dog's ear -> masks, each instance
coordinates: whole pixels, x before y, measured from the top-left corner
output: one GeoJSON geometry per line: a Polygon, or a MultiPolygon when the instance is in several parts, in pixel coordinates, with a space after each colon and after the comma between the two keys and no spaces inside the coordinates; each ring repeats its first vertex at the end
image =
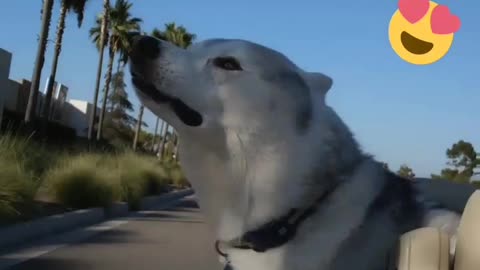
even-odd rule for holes
{"type": "Polygon", "coordinates": [[[308,85],[312,91],[320,91],[325,96],[328,91],[332,86],[333,82],[333,81],[330,77],[321,73],[311,72],[306,72],[304,75],[306,81],[308,85]]]}

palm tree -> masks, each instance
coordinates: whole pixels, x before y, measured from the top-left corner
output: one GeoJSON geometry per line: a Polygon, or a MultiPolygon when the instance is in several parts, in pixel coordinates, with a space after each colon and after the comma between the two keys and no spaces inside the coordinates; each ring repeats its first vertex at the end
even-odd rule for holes
{"type": "MultiPolygon", "coordinates": [[[[140,23],[143,21],[139,18],[132,18],[130,11],[132,4],[127,1],[129,0],[117,0],[114,7],[111,7],[109,11],[109,21],[108,30],[110,38],[109,39],[109,59],[105,83],[105,88],[97,133],[97,140],[100,140],[102,136],[102,128],[107,104],[107,100],[115,56],[119,52],[122,58],[130,48],[129,35],[128,37],[129,32],[140,30],[140,23]]],[[[98,48],[101,34],[99,25],[100,19],[97,19],[97,25],[90,30],[90,36],[97,45],[98,48]]]]}
{"type": "Polygon", "coordinates": [[[163,156],[165,148],[167,133],[168,135],[169,123],[168,125],[165,121],[165,126],[163,130],[161,140],[159,152],[160,158],[161,160],[163,157],[163,156]]]}
{"type": "Polygon", "coordinates": [[[42,21],[39,40],[34,68],[33,72],[29,97],[24,120],[26,125],[30,127],[35,116],[38,95],[38,91],[40,82],[42,69],[44,64],[44,59],[45,53],[49,32],[50,25],[53,6],[53,0],[43,0],[42,12],[42,21]]]}
{"type": "MultiPolygon", "coordinates": [[[[158,131],[158,129],[160,118],[157,117],[156,120],[154,132],[152,139],[152,153],[154,150],[155,145],[155,141],[158,131]]],[[[0,119],[1,121],[1,117],[0,119]]]]}
{"type": "Polygon", "coordinates": [[[138,119],[136,127],[134,139],[133,144],[133,151],[136,151],[138,139],[139,139],[142,124],[142,120],[144,111],[144,105],[140,106],[138,119]]]}
{"type": "MultiPolygon", "coordinates": [[[[185,49],[191,45],[196,37],[196,35],[188,32],[184,26],[178,26],[174,23],[166,23],[165,26],[165,31],[162,31],[155,27],[151,35],[156,38],[169,42],[181,48],[185,49]]],[[[162,137],[162,141],[160,153],[161,157],[163,156],[165,141],[165,139],[169,126],[168,123],[165,129],[165,133],[162,137]]],[[[176,158],[178,155],[178,139],[174,154],[176,158]]]]}
{"type": "Polygon", "coordinates": [[[174,23],[166,23],[165,26],[165,31],[162,31],[157,28],[153,30],[151,35],[156,38],[169,42],[181,48],[185,49],[189,47],[193,42],[196,37],[196,35],[188,32],[184,26],[178,26],[174,23]]]}
{"type": "Polygon", "coordinates": [[[84,16],[85,7],[87,0],[61,0],[61,8],[59,22],[57,28],[57,33],[54,53],[51,74],[49,77],[46,94],[45,101],[42,113],[43,121],[43,132],[46,132],[49,115],[54,83],[56,75],[58,62],[61,51],[62,45],[63,36],[66,25],[66,17],[68,12],[72,12],[77,15],[78,27],[80,28],[82,24],[84,16]]]}
{"type": "Polygon", "coordinates": [[[158,145],[159,146],[156,151],[157,151],[158,156],[161,158],[162,156],[162,152],[159,151],[164,148],[160,145],[165,141],[163,140],[164,136],[164,131],[166,127],[166,122],[162,120],[162,124],[161,124],[159,136],[158,145]]]}
{"type": "Polygon", "coordinates": [[[133,148],[135,152],[136,146],[136,141],[137,141],[139,136],[140,136],[143,114],[144,109],[144,105],[142,104],[140,104],[139,114],[138,118],[137,122],[138,121],[137,127],[135,131],[134,138],[134,146],[133,148]]]}
{"type": "MultiPolygon", "coordinates": [[[[107,30],[108,26],[108,22],[110,10],[110,0],[104,0],[103,11],[103,16],[97,19],[97,25],[100,24],[100,27],[94,32],[98,33],[97,39],[95,42],[100,53],[99,61],[98,63],[96,81],[95,88],[93,105],[92,112],[90,116],[90,120],[88,132],[88,139],[89,141],[93,140],[93,136],[95,124],[97,104],[98,102],[99,89],[101,77],[103,62],[104,52],[105,46],[108,41],[108,32],[107,30]],[[101,21],[99,24],[99,20],[101,21]]],[[[90,32],[92,33],[92,29],[90,32]]]]}

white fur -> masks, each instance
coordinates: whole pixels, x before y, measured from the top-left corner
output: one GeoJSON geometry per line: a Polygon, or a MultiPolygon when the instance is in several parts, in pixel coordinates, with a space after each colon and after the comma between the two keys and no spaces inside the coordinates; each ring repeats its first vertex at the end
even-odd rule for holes
{"type": "MultiPolygon", "coordinates": [[[[204,120],[200,127],[191,127],[183,124],[167,106],[153,102],[149,97],[138,91],[140,99],[149,109],[169,122],[178,131],[180,139],[180,161],[187,177],[192,183],[201,208],[217,239],[227,241],[237,237],[249,230],[286,213],[290,208],[306,206],[318,195],[312,186],[328,185],[328,179],[321,179],[332,169],[348,165],[360,152],[349,130],[334,112],[325,103],[325,95],[333,81],[323,74],[304,72],[282,55],[266,48],[243,41],[230,41],[203,42],[186,51],[161,42],[161,57],[154,62],[152,75],[140,74],[164,93],[178,98],[200,113],[204,120]],[[299,89],[282,89],[282,86],[265,79],[262,75],[277,70],[294,72],[302,77],[308,87],[308,99],[312,106],[312,116],[307,129],[301,132],[295,127],[297,104],[292,93],[306,93],[302,86],[293,82],[287,87],[299,89]],[[211,61],[220,56],[232,56],[238,59],[243,67],[243,71],[226,71],[214,66],[211,61]],[[311,175],[314,167],[315,175],[311,175]]],[[[341,244],[363,221],[365,212],[383,182],[381,168],[372,159],[367,158],[352,171],[343,175],[341,171],[334,174],[350,179],[339,186],[326,204],[303,224],[295,239],[283,246],[261,253],[248,250],[232,249],[227,251],[235,270],[327,270],[341,244]]],[[[378,231],[379,238],[383,234],[381,226],[378,231]]],[[[131,72],[136,72],[134,65],[131,72]]],[[[212,245],[216,239],[211,239],[212,245]]]]}
{"type": "Polygon", "coordinates": [[[334,257],[342,241],[349,237],[351,232],[360,225],[363,219],[372,194],[377,193],[380,185],[381,173],[378,167],[370,161],[366,161],[354,172],[353,177],[336,191],[331,198],[331,204],[327,204],[316,214],[305,222],[300,228],[298,235],[304,236],[283,246],[265,253],[257,253],[253,251],[233,250],[228,250],[233,264],[237,269],[250,269],[254,270],[267,269],[277,270],[296,269],[314,270],[327,269],[328,265],[334,257]],[[365,179],[376,179],[379,181],[365,181],[365,179]]]}

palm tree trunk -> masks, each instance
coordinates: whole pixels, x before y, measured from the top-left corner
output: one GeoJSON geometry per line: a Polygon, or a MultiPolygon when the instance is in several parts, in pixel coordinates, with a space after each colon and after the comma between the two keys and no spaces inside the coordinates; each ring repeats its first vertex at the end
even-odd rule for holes
{"type": "MultiPolygon", "coordinates": [[[[123,67],[122,68],[121,61],[122,59],[119,57],[118,59],[116,71],[116,74],[118,74],[123,67]]],[[[113,112],[113,111],[115,107],[114,105],[115,105],[113,101],[111,100],[110,99],[110,104],[109,111],[112,112],[113,112]]],[[[116,89],[113,89],[114,92],[112,93],[112,97],[116,96],[115,95],[115,93],[116,89]]]]}
{"type": "Polygon", "coordinates": [[[153,136],[152,141],[152,152],[154,151],[153,148],[154,150],[156,136],[158,131],[159,122],[159,118],[157,116],[155,127],[153,136]]]}
{"type": "Polygon", "coordinates": [[[159,146],[157,150],[157,154],[159,155],[159,158],[161,158],[161,151],[160,153],[161,144],[163,139],[163,135],[166,123],[162,120],[161,128],[160,129],[158,145],[159,146]]]}
{"type": "Polygon", "coordinates": [[[34,69],[32,77],[30,92],[24,120],[27,126],[31,126],[34,119],[36,110],[38,95],[38,91],[40,83],[42,69],[44,64],[44,59],[47,42],[48,37],[53,5],[54,0],[44,0],[42,10],[42,21],[41,28],[34,69]]]}
{"type": "Polygon", "coordinates": [[[96,112],[98,100],[99,90],[101,77],[103,64],[104,51],[106,44],[108,40],[108,34],[107,30],[108,24],[110,3],[109,0],[104,0],[104,12],[102,24],[101,29],[101,37],[100,54],[97,71],[96,83],[95,88],[93,105],[92,112],[90,116],[90,120],[88,132],[88,140],[90,141],[94,139],[94,130],[95,126],[96,112]]]}
{"type": "Polygon", "coordinates": [[[177,133],[175,133],[175,138],[176,138],[175,142],[177,143],[175,145],[174,158],[175,156],[174,160],[177,161],[178,161],[178,157],[179,143],[179,138],[177,133]]]}
{"type": "Polygon", "coordinates": [[[48,125],[48,121],[50,117],[50,106],[52,98],[53,90],[57,69],[60,53],[61,53],[62,41],[65,28],[65,21],[67,13],[67,7],[64,1],[62,1],[61,11],[59,21],[57,28],[57,34],[55,46],[55,50],[52,67],[51,74],[49,77],[44,105],[42,112],[42,130],[43,136],[46,136],[48,125]]]}
{"type": "Polygon", "coordinates": [[[166,141],[166,136],[168,132],[169,125],[167,124],[166,123],[164,133],[162,137],[162,141],[160,147],[160,158],[163,159],[165,147],[166,141]]]}
{"type": "Polygon", "coordinates": [[[141,130],[142,123],[144,110],[144,106],[142,105],[141,104],[139,111],[138,121],[137,124],[134,138],[133,145],[133,151],[136,151],[137,145],[141,130]]]}
{"type": "Polygon", "coordinates": [[[97,136],[97,140],[101,140],[102,136],[103,124],[105,116],[108,95],[110,83],[112,75],[112,72],[115,55],[115,51],[111,48],[110,47],[109,54],[109,61],[107,70],[107,74],[105,82],[105,88],[101,111],[98,126],[97,136]]]}

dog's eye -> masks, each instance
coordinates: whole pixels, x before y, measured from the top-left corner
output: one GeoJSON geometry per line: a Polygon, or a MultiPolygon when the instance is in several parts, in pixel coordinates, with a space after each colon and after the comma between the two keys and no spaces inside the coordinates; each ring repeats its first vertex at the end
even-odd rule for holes
{"type": "Polygon", "coordinates": [[[217,57],[219,58],[215,58],[213,62],[215,66],[227,70],[235,71],[233,70],[242,70],[242,68],[240,65],[240,64],[235,58],[231,57],[217,57]]]}

